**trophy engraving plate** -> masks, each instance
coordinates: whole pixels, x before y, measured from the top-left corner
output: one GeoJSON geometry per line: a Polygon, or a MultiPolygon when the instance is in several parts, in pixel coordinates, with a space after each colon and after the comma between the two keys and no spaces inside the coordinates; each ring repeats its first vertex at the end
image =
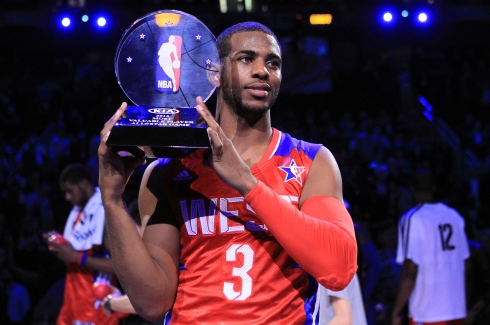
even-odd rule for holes
{"type": "Polygon", "coordinates": [[[125,147],[144,146],[146,156],[165,157],[182,157],[194,148],[209,148],[209,140],[206,130],[207,126],[194,108],[196,96],[200,96],[206,101],[216,89],[220,62],[216,39],[210,30],[194,16],[176,10],[163,10],[146,15],[134,22],[125,32],[121,38],[115,55],[115,70],[118,82],[124,93],[135,105],[127,108],[126,115],[115,124],[107,142],[109,146],[123,151],[125,147]]]}

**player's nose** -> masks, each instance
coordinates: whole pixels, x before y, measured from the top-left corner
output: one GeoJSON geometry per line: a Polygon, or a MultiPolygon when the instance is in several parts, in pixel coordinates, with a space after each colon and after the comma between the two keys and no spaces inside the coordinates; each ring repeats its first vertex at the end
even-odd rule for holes
{"type": "Polygon", "coordinates": [[[252,75],[255,77],[262,79],[268,78],[269,74],[270,74],[265,61],[262,59],[255,59],[252,65],[252,75]]]}

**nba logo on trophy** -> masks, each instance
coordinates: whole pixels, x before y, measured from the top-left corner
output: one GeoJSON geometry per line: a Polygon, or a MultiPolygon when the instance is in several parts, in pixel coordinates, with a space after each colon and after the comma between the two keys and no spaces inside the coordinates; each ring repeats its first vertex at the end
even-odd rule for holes
{"type": "Polygon", "coordinates": [[[157,57],[159,63],[156,67],[156,88],[158,91],[175,93],[179,90],[180,84],[180,69],[182,48],[182,38],[177,35],[169,35],[171,36],[162,35],[159,39],[157,57]]]}

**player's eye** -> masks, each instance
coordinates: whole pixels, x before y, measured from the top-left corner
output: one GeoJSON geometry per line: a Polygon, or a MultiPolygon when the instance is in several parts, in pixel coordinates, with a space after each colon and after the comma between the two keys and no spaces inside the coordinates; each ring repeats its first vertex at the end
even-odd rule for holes
{"type": "Polygon", "coordinates": [[[281,62],[278,60],[271,60],[267,62],[268,66],[272,67],[274,69],[280,69],[281,67],[281,62]]]}
{"type": "Polygon", "coordinates": [[[248,63],[252,62],[252,57],[248,56],[244,56],[240,58],[240,62],[241,61],[245,63],[248,63]]]}

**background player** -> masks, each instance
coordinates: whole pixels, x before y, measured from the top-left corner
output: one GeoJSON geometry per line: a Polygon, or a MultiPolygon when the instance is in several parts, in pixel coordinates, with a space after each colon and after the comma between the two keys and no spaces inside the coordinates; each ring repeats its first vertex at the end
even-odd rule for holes
{"type": "MultiPolygon", "coordinates": [[[[71,203],[73,207],[66,222],[63,235],[68,244],[58,243],[54,241],[49,241],[50,248],[59,258],[67,263],[63,304],[57,320],[57,325],[88,324],[119,324],[118,318],[106,316],[96,301],[93,291],[94,282],[102,278],[108,281],[114,272],[114,268],[107,252],[104,247],[104,229],[105,215],[99,188],[93,185],[90,172],[81,164],[73,164],[65,167],[59,178],[59,183],[67,201],[71,203]]],[[[52,234],[48,232],[45,237],[49,239],[52,234]]]]}
{"type": "Polygon", "coordinates": [[[400,282],[393,310],[392,321],[393,325],[401,324],[402,320],[401,312],[407,301],[409,314],[410,324],[462,325],[466,314],[465,269],[469,256],[468,242],[466,237],[464,220],[457,211],[436,200],[435,195],[436,185],[432,174],[426,170],[419,170],[414,176],[412,181],[411,190],[417,205],[402,216],[399,222],[399,232],[397,252],[397,262],[403,266],[400,282]]]}

